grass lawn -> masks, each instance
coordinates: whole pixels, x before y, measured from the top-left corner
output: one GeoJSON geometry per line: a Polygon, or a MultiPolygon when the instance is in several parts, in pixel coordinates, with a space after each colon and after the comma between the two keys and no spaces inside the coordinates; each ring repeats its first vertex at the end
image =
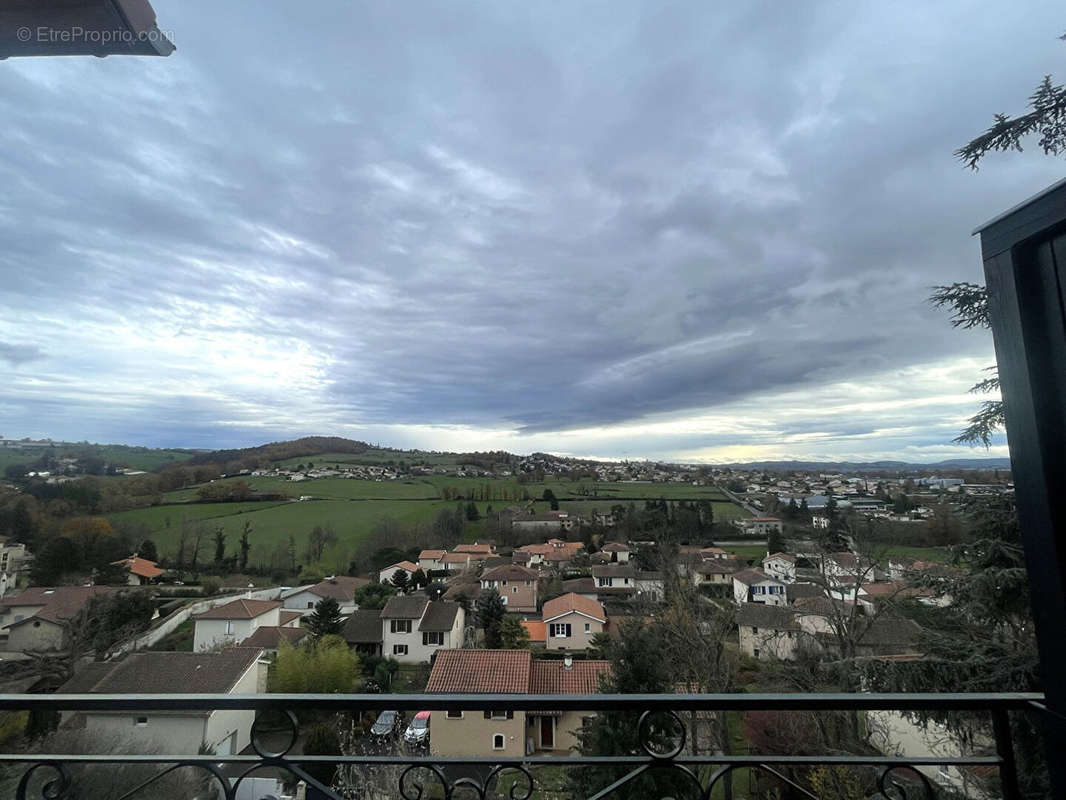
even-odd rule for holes
{"type": "Polygon", "coordinates": [[[879,553],[883,550],[887,556],[908,556],[922,560],[940,563],[947,563],[952,556],[948,548],[893,545],[882,548],[876,545],[875,550],[879,553]]]}
{"type": "Polygon", "coordinates": [[[148,649],[156,651],[168,651],[191,652],[193,648],[195,620],[188,619],[148,649]]]}
{"type": "Polygon", "coordinates": [[[758,563],[766,556],[766,546],[763,544],[750,544],[752,545],[727,546],[722,548],[735,557],[743,561],[752,560],[758,563]]]}
{"type": "Polygon", "coordinates": [[[407,693],[424,693],[429,676],[430,669],[428,664],[404,664],[399,667],[394,677],[391,694],[407,693]]]}

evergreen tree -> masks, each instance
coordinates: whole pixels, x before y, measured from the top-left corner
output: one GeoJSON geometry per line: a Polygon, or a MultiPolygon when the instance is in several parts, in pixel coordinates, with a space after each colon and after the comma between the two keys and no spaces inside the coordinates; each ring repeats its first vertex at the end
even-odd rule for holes
{"type": "Polygon", "coordinates": [[[467,503],[465,510],[465,516],[468,521],[477,521],[480,517],[477,504],[472,500],[467,503]]]}
{"type": "Polygon", "coordinates": [[[215,550],[214,555],[214,560],[216,564],[221,564],[225,558],[225,548],[226,536],[222,525],[215,528],[214,537],[215,550]]]}
{"type": "Polygon", "coordinates": [[[391,581],[392,585],[402,594],[406,594],[407,589],[410,583],[410,576],[406,570],[399,569],[394,572],[391,581]]]}
{"type": "Polygon", "coordinates": [[[308,616],[305,624],[311,635],[316,639],[329,635],[339,635],[343,628],[344,622],[341,615],[338,601],[330,596],[320,600],[315,606],[313,613],[308,616]]]}
{"type": "Polygon", "coordinates": [[[426,586],[428,582],[427,574],[419,567],[410,577],[410,588],[416,590],[426,586]]]}
{"type": "Polygon", "coordinates": [[[768,551],[772,554],[782,552],[784,551],[784,540],[781,532],[776,529],[773,529],[768,533],[767,546],[768,551]]]}
{"type": "Polygon", "coordinates": [[[500,626],[506,614],[506,607],[496,588],[483,591],[478,597],[476,603],[476,610],[478,625],[483,629],[485,647],[489,649],[497,649],[501,647],[501,637],[500,626]]]}
{"type": "Polygon", "coordinates": [[[530,643],[528,632],[516,615],[505,615],[499,625],[500,647],[504,649],[524,649],[529,647],[530,643]]]}
{"type": "Polygon", "coordinates": [[[249,538],[252,527],[250,521],[245,521],[242,530],[241,536],[239,542],[239,560],[240,570],[243,574],[247,567],[250,550],[250,543],[249,538]]]}
{"type": "Polygon", "coordinates": [[[152,539],[145,539],[138,548],[137,553],[139,557],[150,561],[157,562],[159,559],[156,545],[152,539]]]}

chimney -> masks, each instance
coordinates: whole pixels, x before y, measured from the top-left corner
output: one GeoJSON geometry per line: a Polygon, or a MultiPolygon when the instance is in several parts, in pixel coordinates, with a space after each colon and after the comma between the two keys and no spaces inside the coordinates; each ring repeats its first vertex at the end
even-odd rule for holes
{"type": "Polygon", "coordinates": [[[563,665],[565,670],[571,670],[573,665],[573,660],[572,656],[568,655],[563,658],[563,665]]]}

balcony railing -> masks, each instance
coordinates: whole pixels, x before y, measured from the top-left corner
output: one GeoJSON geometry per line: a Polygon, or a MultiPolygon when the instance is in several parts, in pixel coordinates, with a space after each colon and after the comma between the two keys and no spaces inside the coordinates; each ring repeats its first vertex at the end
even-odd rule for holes
{"type": "MultiPolygon", "coordinates": [[[[1009,718],[1010,713],[1046,713],[1040,694],[774,694],[588,695],[460,694],[334,695],[177,695],[0,695],[0,711],[169,714],[221,711],[256,711],[250,753],[229,755],[166,753],[0,753],[0,765],[18,800],[85,797],[76,780],[80,769],[130,764],[159,769],[120,797],[170,798],[152,788],[177,769],[194,770],[216,788],[200,796],[237,800],[242,782],[257,770],[276,769],[305,782],[318,796],[343,800],[346,790],[325,785],[310,773],[318,763],[359,771],[393,767],[398,774],[390,796],[406,798],[507,796],[513,800],[529,800],[538,788],[535,773],[542,767],[617,769],[618,777],[593,793],[591,798],[605,798],[645,775],[673,775],[695,798],[719,798],[725,777],[745,769],[765,776],[767,784],[779,786],[787,797],[815,798],[819,796],[793,779],[793,769],[819,767],[860,769],[876,774],[877,793],[886,798],[939,797],[947,795],[923,770],[933,767],[998,770],[998,792],[1008,800],[1020,797],[1009,718]],[[477,712],[507,710],[550,715],[568,711],[639,714],[639,751],[626,755],[441,756],[424,753],[310,756],[291,753],[301,736],[299,714],[313,711],[343,714],[387,709],[409,712],[429,710],[477,712]],[[995,754],[967,756],[785,755],[699,755],[686,745],[686,714],[756,711],[828,712],[833,711],[964,712],[988,715],[995,754]],[[261,722],[269,718],[272,740],[268,744],[261,722]],[[670,726],[671,736],[660,735],[670,726]]],[[[735,797],[751,796],[739,790],[735,797]]]]}

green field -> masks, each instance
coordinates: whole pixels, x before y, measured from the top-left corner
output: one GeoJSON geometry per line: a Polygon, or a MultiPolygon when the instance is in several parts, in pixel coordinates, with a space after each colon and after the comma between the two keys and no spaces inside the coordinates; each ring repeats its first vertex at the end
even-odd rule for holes
{"type": "Polygon", "coordinates": [[[947,563],[951,558],[951,553],[947,548],[894,545],[882,547],[875,546],[875,551],[879,554],[883,551],[886,556],[908,556],[922,560],[940,563],[947,563]]]}
{"type": "Polygon", "coordinates": [[[13,464],[31,464],[45,455],[60,457],[75,457],[83,454],[87,454],[98,457],[110,464],[122,465],[135,470],[151,471],[168,464],[182,462],[192,455],[186,452],[162,450],[116,445],[57,445],[56,447],[0,448],[0,473],[7,466],[13,464]]]}

